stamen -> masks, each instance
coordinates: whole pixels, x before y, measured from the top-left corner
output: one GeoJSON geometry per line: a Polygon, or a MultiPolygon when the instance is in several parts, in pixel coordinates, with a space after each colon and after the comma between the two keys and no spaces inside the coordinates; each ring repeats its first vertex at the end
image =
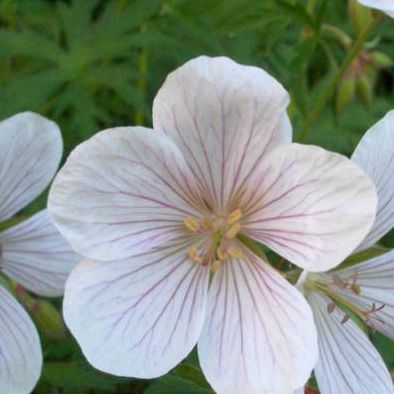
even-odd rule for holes
{"type": "Polygon", "coordinates": [[[236,222],[238,223],[233,224],[227,231],[226,230],[225,237],[230,239],[235,237],[241,229],[241,227],[240,223],[236,222]]]}
{"type": "Polygon", "coordinates": [[[231,246],[227,248],[227,250],[228,254],[233,257],[239,259],[243,259],[244,257],[244,253],[243,255],[242,251],[235,247],[233,246],[231,246]]]}
{"type": "Polygon", "coordinates": [[[342,319],[340,323],[343,324],[345,324],[350,318],[350,316],[346,314],[342,319]]]}
{"type": "Polygon", "coordinates": [[[203,264],[203,260],[198,254],[197,248],[194,246],[192,246],[188,251],[188,257],[194,262],[201,265],[203,264]]]}
{"type": "Polygon", "coordinates": [[[335,308],[336,305],[333,303],[328,303],[327,306],[327,312],[330,314],[334,312],[335,308]]]}
{"type": "Polygon", "coordinates": [[[357,277],[357,273],[355,273],[352,283],[349,283],[344,280],[337,275],[335,274],[332,275],[332,280],[334,285],[342,289],[347,289],[351,290],[355,294],[359,295],[361,291],[361,287],[356,283],[357,277]]]}
{"type": "Polygon", "coordinates": [[[332,274],[332,278],[333,284],[342,289],[345,289],[347,287],[347,283],[341,278],[337,275],[336,274],[332,274]]]}
{"type": "Polygon", "coordinates": [[[361,287],[358,285],[354,283],[352,284],[351,285],[351,289],[355,294],[359,295],[361,292],[361,287]]]}
{"type": "Polygon", "coordinates": [[[186,217],[188,218],[184,219],[184,224],[189,230],[193,232],[197,232],[200,228],[200,226],[199,222],[195,219],[191,217],[186,217]]]}
{"type": "Polygon", "coordinates": [[[219,259],[220,260],[225,260],[228,256],[228,255],[225,248],[224,247],[220,245],[217,249],[216,252],[217,256],[219,259]]]}
{"type": "Polygon", "coordinates": [[[209,232],[213,231],[214,227],[211,219],[207,218],[208,217],[203,217],[201,221],[201,229],[205,231],[209,232]]]}
{"type": "Polygon", "coordinates": [[[241,219],[242,215],[242,213],[240,209],[237,209],[233,211],[227,216],[227,224],[231,225],[237,222],[241,219]]]}
{"type": "Polygon", "coordinates": [[[220,267],[222,263],[220,260],[215,260],[211,265],[211,270],[212,272],[216,272],[220,267]]]}

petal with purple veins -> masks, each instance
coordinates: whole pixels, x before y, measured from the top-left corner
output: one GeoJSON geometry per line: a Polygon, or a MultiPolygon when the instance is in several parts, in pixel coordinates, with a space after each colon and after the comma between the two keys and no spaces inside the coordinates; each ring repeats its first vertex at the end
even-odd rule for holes
{"type": "MultiPolygon", "coordinates": [[[[362,311],[369,312],[366,316],[367,322],[373,327],[394,340],[394,251],[390,251],[379,256],[342,270],[337,270],[332,273],[336,275],[343,281],[347,283],[347,287],[343,288],[336,286],[335,291],[361,309],[362,311]]],[[[325,276],[329,279],[329,273],[325,276]]]]}
{"type": "Polygon", "coordinates": [[[196,189],[182,154],[172,141],[162,134],[140,127],[110,129],[99,133],[79,146],[72,152],[65,165],[59,172],[55,179],[50,192],[48,207],[51,215],[59,230],[77,252],[89,257],[101,260],[115,260],[138,254],[178,237],[183,234],[184,228],[183,222],[186,217],[199,215],[196,189]]]}
{"type": "Polygon", "coordinates": [[[362,250],[371,246],[389,231],[393,228],[394,224],[394,128],[394,111],[389,111],[386,116],[370,128],[364,135],[355,150],[352,156],[352,160],[361,167],[374,182],[378,196],[378,205],[375,222],[372,228],[362,243],[358,246],[357,250],[362,250]]]}
{"type": "Polygon", "coordinates": [[[152,378],[165,374],[185,357],[192,350],[200,334],[204,320],[209,270],[188,260],[187,255],[187,244],[169,246],[123,260],[108,262],[83,261],[74,270],[67,281],[64,302],[64,315],[66,323],[78,341],[85,355],[92,365],[101,370],[115,375],[145,378],[152,378]]]}
{"type": "Polygon", "coordinates": [[[244,217],[242,224],[244,232],[252,238],[265,244],[295,264],[310,271],[324,271],[337,265],[354,250],[370,229],[374,220],[377,201],[374,185],[365,173],[356,165],[344,156],[329,152],[318,147],[295,144],[290,144],[275,149],[258,168],[250,179],[239,204],[244,217]]]}
{"type": "Polygon", "coordinates": [[[317,293],[312,293],[307,296],[313,310],[319,338],[319,358],[315,368],[315,373],[321,394],[336,394],[340,393],[359,394],[392,394],[394,389],[390,375],[381,357],[362,330],[351,320],[343,321],[344,314],[336,308],[330,314],[327,310],[327,304],[331,301],[326,297],[317,293]]]}
{"type": "Polygon", "coordinates": [[[57,170],[62,154],[62,142],[60,130],[55,123],[37,114],[25,111],[4,120],[0,124],[0,160],[1,164],[0,179],[0,222],[8,219],[36,198],[48,185],[57,170]]]}
{"type": "Polygon", "coordinates": [[[37,331],[28,315],[17,301],[4,288],[0,286],[0,392],[6,394],[26,394],[31,392],[38,380],[41,372],[42,364],[42,356],[40,342],[37,331]]]}
{"type": "Polygon", "coordinates": [[[63,237],[56,228],[48,216],[47,210],[43,210],[29,219],[14,226],[0,233],[1,257],[0,269],[7,275],[34,293],[45,296],[59,296],[63,294],[65,281],[75,264],[83,258],[74,252],[63,237]]]}
{"type": "Polygon", "coordinates": [[[232,259],[224,263],[214,276],[209,293],[207,318],[198,345],[200,364],[207,379],[216,392],[229,394],[242,393],[282,393],[291,394],[306,382],[316,361],[317,355],[317,337],[313,321],[312,313],[306,301],[296,288],[287,283],[273,268],[245,250],[245,260],[232,259]]]}
{"type": "Polygon", "coordinates": [[[275,79],[263,70],[255,67],[241,65],[225,57],[211,58],[202,56],[188,62],[170,74],[157,94],[153,106],[153,121],[155,129],[163,132],[177,143],[189,164],[201,190],[209,197],[209,203],[217,212],[226,208],[231,195],[242,186],[246,179],[253,173],[258,162],[262,160],[269,151],[282,144],[291,142],[292,133],[290,123],[285,112],[289,99],[287,92],[275,79]]]}

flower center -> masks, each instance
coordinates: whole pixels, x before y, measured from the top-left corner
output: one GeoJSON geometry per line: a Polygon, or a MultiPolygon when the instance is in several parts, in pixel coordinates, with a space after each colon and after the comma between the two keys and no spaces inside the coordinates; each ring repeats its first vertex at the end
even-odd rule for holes
{"type": "Polygon", "coordinates": [[[188,257],[194,262],[203,266],[211,264],[211,270],[216,271],[220,266],[222,262],[230,257],[239,258],[243,257],[242,252],[234,244],[233,240],[241,229],[240,221],[242,217],[242,211],[237,209],[224,216],[205,216],[199,219],[188,217],[184,220],[184,225],[190,232],[204,234],[210,236],[210,241],[209,245],[202,254],[198,252],[197,246],[192,246],[188,252],[188,257]]]}

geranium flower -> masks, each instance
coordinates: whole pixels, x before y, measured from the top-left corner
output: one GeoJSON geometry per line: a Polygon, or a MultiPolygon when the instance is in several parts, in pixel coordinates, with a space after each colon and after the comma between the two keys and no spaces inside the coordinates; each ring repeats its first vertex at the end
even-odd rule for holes
{"type": "Polygon", "coordinates": [[[153,113],[154,131],[140,127],[129,127],[110,129],[99,133],[75,149],[54,182],[49,199],[49,210],[59,229],[77,251],[89,257],[72,272],[67,282],[64,303],[64,317],[89,361],[99,369],[117,375],[151,378],[165,374],[186,356],[197,343],[201,367],[214,390],[221,393],[290,393],[304,383],[316,360],[315,331],[310,310],[302,296],[265,261],[250,251],[252,239],[262,242],[300,266],[315,270],[324,270],[335,265],[351,252],[366,234],[373,222],[376,206],[376,195],[370,179],[350,160],[317,147],[291,144],[291,127],[285,111],[289,100],[287,93],[279,83],[261,69],[240,65],[227,58],[201,57],[190,61],[169,75],[154,100],[153,113]]]}
{"type": "MultiPolygon", "coordinates": [[[[47,186],[55,173],[62,154],[62,142],[59,128],[52,122],[37,114],[25,112],[11,117],[0,123],[0,220],[5,222],[38,196],[47,186]]],[[[57,296],[63,293],[65,280],[78,258],[52,224],[45,209],[30,218],[0,233],[0,271],[21,284],[30,291],[43,296],[57,296]]],[[[30,393],[39,378],[42,365],[42,355],[38,333],[27,313],[8,291],[0,287],[0,393],[21,394],[30,393]]]]}
{"type": "Polygon", "coordinates": [[[393,0],[358,0],[362,5],[382,11],[388,15],[392,17],[394,17],[394,4],[393,0]]]}
{"type": "MultiPolygon", "coordinates": [[[[360,394],[393,394],[394,388],[390,374],[379,354],[359,326],[334,304],[335,301],[347,307],[347,312],[394,340],[394,251],[390,251],[350,267],[319,274],[313,274],[305,281],[305,292],[313,310],[318,331],[319,343],[319,358],[314,371],[322,394],[335,394],[342,392],[360,394]]],[[[394,226],[394,112],[393,110],[364,134],[351,159],[366,172],[375,183],[379,199],[376,219],[372,229],[356,250],[361,252],[373,245],[394,226]]]]}

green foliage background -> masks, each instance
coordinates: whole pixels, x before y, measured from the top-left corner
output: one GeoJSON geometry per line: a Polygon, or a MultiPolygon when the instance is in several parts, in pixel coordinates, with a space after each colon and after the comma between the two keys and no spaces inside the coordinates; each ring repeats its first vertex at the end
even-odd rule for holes
{"type": "MultiPolygon", "coordinates": [[[[289,109],[296,141],[317,144],[349,156],[364,132],[394,106],[394,70],[387,56],[394,58],[394,20],[382,16],[373,27],[360,50],[369,55],[378,51],[387,58],[379,64],[366,64],[359,71],[354,63],[338,81],[334,79],[361,33],[359,25],[349,17],[347,1],[343,0],[120,0],[74,0],[70,1],[18,0],[0,0],[0,120],[23,110],[36,111],[56,121],[62,129],[65,143],[65,158],[72,148],[101,129],[115,126],[141,124],[151,126],[151,106],[154,95],[169,72],[189,59],[202,54],[229,56],[239,62],[263,67],[277,78],[291,93],[292,103],[289,109]],[[354,94],[347,81],[355,77],[364,79],[354,94]],[[327,99],[317,106],[325,94],[327,99]]],[[[177,393],[212,393],[202,376],[194,353],[182,364],[162,379],[143,381],[113,377],[96,371],[88,365],[76,343],[65,330],[60,320],[61,300],[48,301],[34,298],[23,291],[18,293],[20,300],[30,310],[40,330],[45,358],[44,371],[35,393],[139,393],[154,394],[177,393]]],[[[373,334],[373,338],[390,368],[394,368],[394,345],[381,335],[373,334]]],[[[24,212],[29,214],[45,205],[45,195],[24,212]]],[[[387,246],[393,246],[394,237],[390,234],[384,241],[387,246]]]]}

